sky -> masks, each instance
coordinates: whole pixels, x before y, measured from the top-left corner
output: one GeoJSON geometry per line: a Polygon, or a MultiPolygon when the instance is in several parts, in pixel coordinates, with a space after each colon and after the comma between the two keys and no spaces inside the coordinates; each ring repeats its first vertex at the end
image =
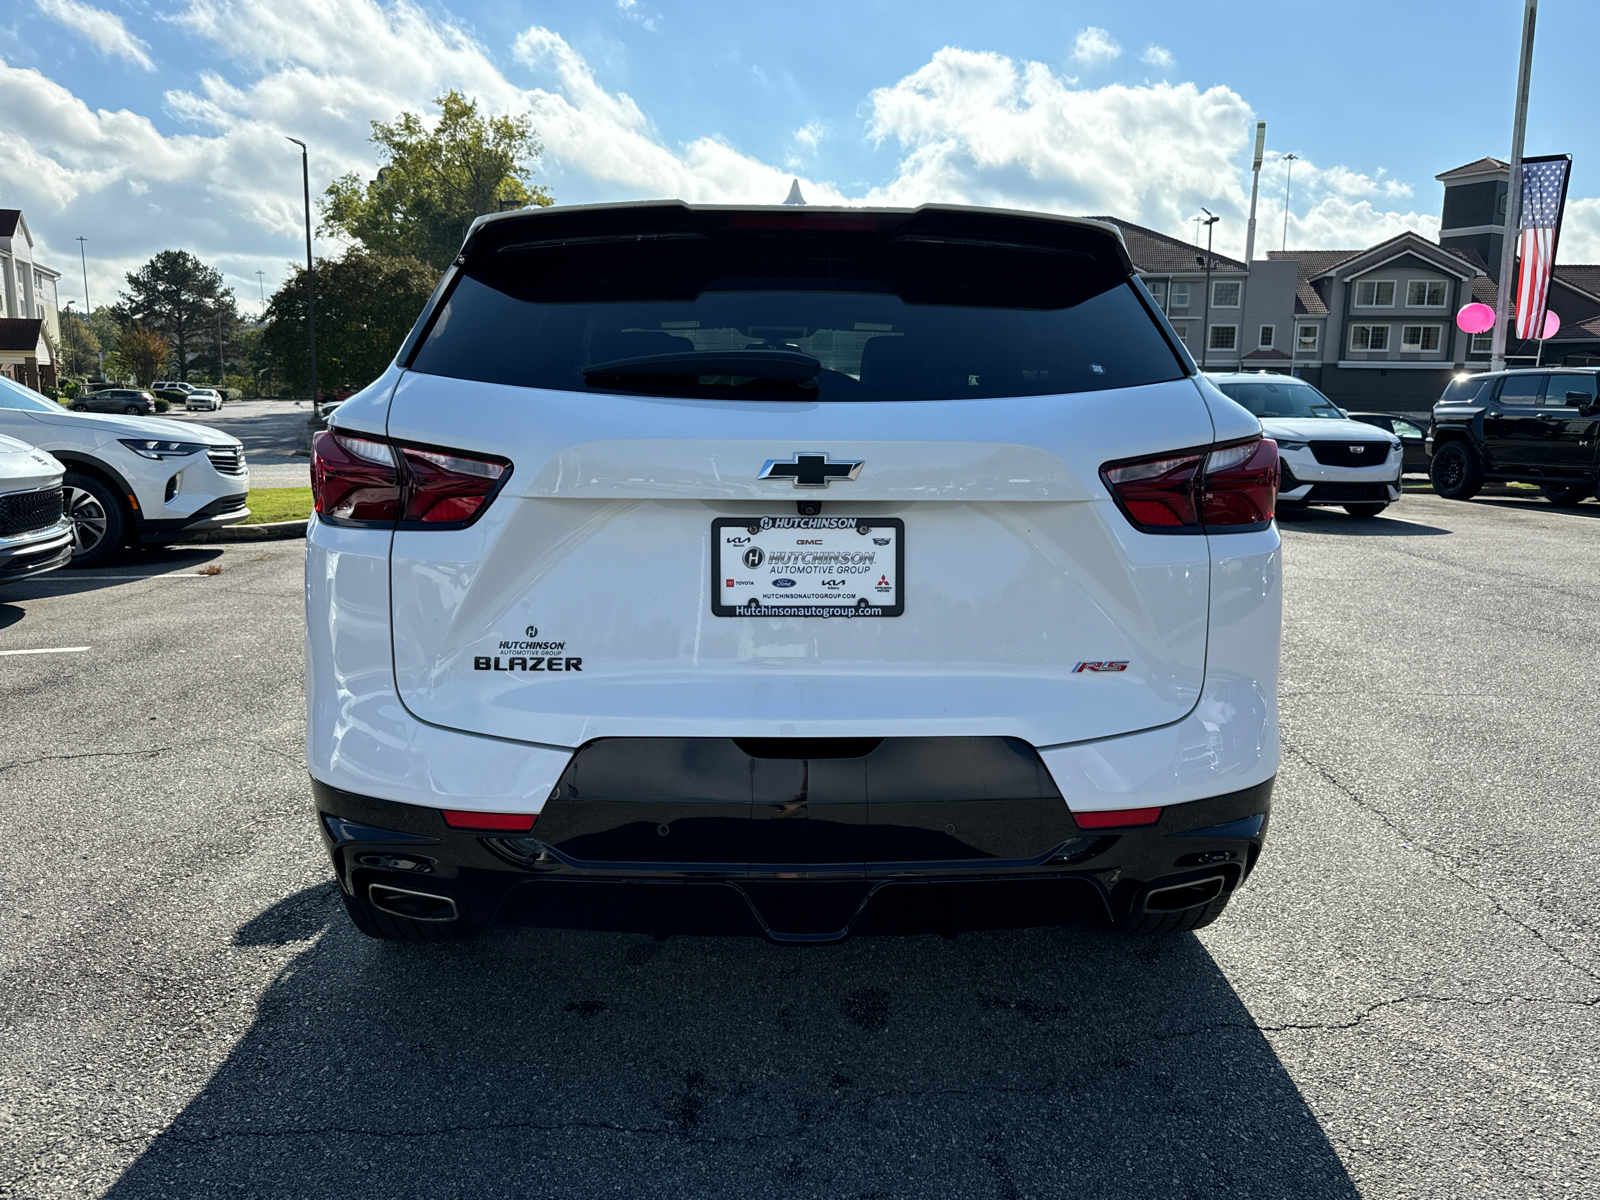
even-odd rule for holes
{"type": "MultiPolygon", "coordinates": [[[[371,178],[378,165],[369,129],[457,87],[490,111],[529,114],[545,148],[536,177],[562,204],[670,196],[705,203],[778,203],[796,177],[810,203],[969,203],[1122,218],[1187,238],[1202,204],[1218,216],[1216,250],[1242,257],[1250,198],[1253,124],[1268,121],[1267,159],[1261,175],[1257,256],[1284,243],[1304,249],[1361,248],[1408,229],[1436,237],[1442,191],[1435,174],[1488,155],[1508,157],[1522,2],[1239,3],[808,0],[805,4],[644,0],[448,0],[10,0],[0,17],[0,207],[22,207],[44,262],[62,271],[61,303],[84,301],[76,237],[85,237],[90,300],[111,302],[128,272],[162,248],[185,248],[220,269],[248,313],[305,252],[298,137],[309,144],[312,197],[347,170],[371,178]]],[[[1600,263],[1600,155],[1588,154],[1600,5],[1591,0],[1549,0],[1540,7],[1526,153],[1575,155],[1560,261],[1600,263]]],[[[318,236],[317,254],[337,255],[342,243],[318,236]]]]}

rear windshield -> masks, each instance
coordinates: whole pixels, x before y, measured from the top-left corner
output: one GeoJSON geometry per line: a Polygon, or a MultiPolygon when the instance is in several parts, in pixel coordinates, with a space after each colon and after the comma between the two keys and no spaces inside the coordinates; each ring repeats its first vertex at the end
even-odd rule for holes
{"type": "Polygon", "coordinates": [[[1487,381],[1482,375],[1453,379],[1444,390],[1439,403],[1446,404],[1466,403],[1476,399],[1487,381]]]}
{"type": "Polygon", "coordinates": [[[1120,267],[1089,254],[984,243],[831,233],[826,235],[725,237],[684,234],[661,239],[513,246],[477,255],[465,267],[409,366],[422,372],[471,380],[582,392],[627,392],[739,399],[926,400],[1056,394],[1135,386],[1182,378],[1186,369],[1120,267]],[[627,374],[596,373],[593,366],[628,360],[627,374]]]}
{"type": "Polygon", "coordinates": [[[1300,381],[1284,380],[1267,382],[1223,382],[1216,384],[1221,391],[1258,417],[1265,418],[1319,418],[1342,419],[1343,415],[1336,405],[1311,385],[1300,381]]]}

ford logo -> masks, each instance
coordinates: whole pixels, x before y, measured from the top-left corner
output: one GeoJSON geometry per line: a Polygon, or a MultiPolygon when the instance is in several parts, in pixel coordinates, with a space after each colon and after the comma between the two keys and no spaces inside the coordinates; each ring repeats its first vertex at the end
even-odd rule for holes
{"type": "Polygon", "coordinates": [[[788,578],[779,578],[772,581],[772,586],[780,588],[791,588],[797,585],[795,580],[788,578]]]}

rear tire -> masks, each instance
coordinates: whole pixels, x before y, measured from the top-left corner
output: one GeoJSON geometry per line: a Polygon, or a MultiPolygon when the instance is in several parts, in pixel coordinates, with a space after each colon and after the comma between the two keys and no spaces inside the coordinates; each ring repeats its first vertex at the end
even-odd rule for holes
{"type": "Polygon", "coordinates": [[[86,403],[76,403],[71,406],[71,411],[82,413],[89,412],[88,407],[86,403]]]}
{"type": "Polygon", "coordinates": [[[445,922],[422,921],[396,916],[376,908],[365,898],[348,895],[341,887],[340,892],[349,919],[360,932],[373,939],[412,943],[433,943],[464,940],[476,932],[467,922],[460,920],[445,922]]]}
{"type": "Polygon", "coordinates": [[[72,556],[69,566],[76,568],[87,568],[99,566],[126,543],[129,530],[129,519],[121,497],[99,476],[76,470],[67,470],[63,480],[63,498],[65,514],[72,520],[72,556]]]}
{"type": "Polygon", "coordinates": [[[123,410],[125,415],[141,415],[143,410],[139,407],[134,405],[126,405],[123,410]]]}
{"type": "Polygon", "coordinates": [[[1585,483],[1575,485],[1540,485],[1540,492],[1550,502],[1558,506],[1565,507],[1577,505],[1594,493],[1594,487],[1585,483]]]}
{"type": "Polygon", "coordinates": [[[1176,912],[1147,912],[1137,909],[1126,915],[1115,927],[1117,933],[1129,936],[1146,936],[1198,930],[1215,922],[1225,910],[1231,895],[1227,890],[1208,903],[1176,912]]]}
{"type": "Polygon", "coordinates": [[[1429,469],[1430,480],[1436,493],[1442,497],[1455,500],[1469,500],[1477,494],[1483,485],[1482,463],[1475,449],[1464,441],[1450,441],[1441,446],[1432,457],[1429,469]]]}
{"type": "Polygon", "coordinates": [[[1390,505],[1386,502],[1382,503],[1369,503],[1347,504],[1343,506],[1345,510],[1350,516],[1360,518],[1374,518],[1378,516],[1390,505]]]}

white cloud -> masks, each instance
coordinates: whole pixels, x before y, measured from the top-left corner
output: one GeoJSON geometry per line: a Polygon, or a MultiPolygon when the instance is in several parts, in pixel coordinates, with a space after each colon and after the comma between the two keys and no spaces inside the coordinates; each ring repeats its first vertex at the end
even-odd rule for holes
{"type": "Polygon", "coordinates": [[[1080,31],[1076,37],[1072,58],[1076,62],[1089,66],[1101,65],[1113,61],[1121,55],[1123,49],[1104,28],[1089,26],[1080,31]]]}
{"type": "Polygon", "coordinates": [[[1159,45],[1151,44],[1145,50],[1141,56],[1141,61],[1162,70],[1170,69],[1175,63],[1175,58],[1171,51],[1159,45]]]}
{"type": "Polygon", "coordinates": [[[640,24],[650,32],[660,32],[660,21],[659,14],[647,13],[637,0],[616,0],[616,7],[624,17],[640,24]]]}
{"type": "MultiPolygon", "coordinates": [[[[517,37],[504,63],[460,27],[405,0],[190,0],[179,20],[214,45],[216,68],[164,101],[185,130],[163,134],[145,113],[91,109],[60,82],[0,60],[0,159],[11,164],[9,201],[26,209],[45,261],[64,268],[76,257],[75,235],[89,236],[91,291],[101,301],[112,298],[124,273],[162,247],[185,247],[220,266],[242,299],[256,297],[256,269],[274,286],[303,252],[299,156],[286,134],[310,142],[313,191],[344,170],[373,171],[369,123],[406,111],[429,114],[431,100],[452,86],[468,92],[489,112],[527,113],[547,148],[538,176],[563,200],[676,197],[693,202],[778,203],[795,175],[812,204],[961,202],[1122,217],[1182,237],[1200,204],[1223,216],[1216,247],[1241,254],[1248,207],[1248,141],[1256,114],[1238,92],[1188,83],[1080,88],[1042,64],[951,48],[867,97],[867,136],[896,149],[898,162],[886,179],[844,187],[743,151],[711,131],[682,143],[664,138],[631,95],[605,87],[587,60],[556,32],[535,25],[517,37]]],[[[1295,164],[1291,245],[1360,248],[1406,227],[1435,233],[1438,217],[1411,202],[1403,179],[1300,159],[1295,164]]],[[[1600,260],[1600,200],[1574,201],[1563,239],[1562,260],[1600,260]]],[[[1263,171],[1260,248],[1276,247],[1281,239],[1284,162],[1274,155],[1263,171]]],[[[782,154],[796,157],[836,134],[817,121],[789,134],[782,154]]]]}
{"type": "Polygon", "coordinates": [[[149,45],[130,33],[120,17],[76,0],[36,0],[39,10],[63,25],[81,34],[104,55],[116,55],[149,71],[157,70],[148,52],[149,45]]]}

